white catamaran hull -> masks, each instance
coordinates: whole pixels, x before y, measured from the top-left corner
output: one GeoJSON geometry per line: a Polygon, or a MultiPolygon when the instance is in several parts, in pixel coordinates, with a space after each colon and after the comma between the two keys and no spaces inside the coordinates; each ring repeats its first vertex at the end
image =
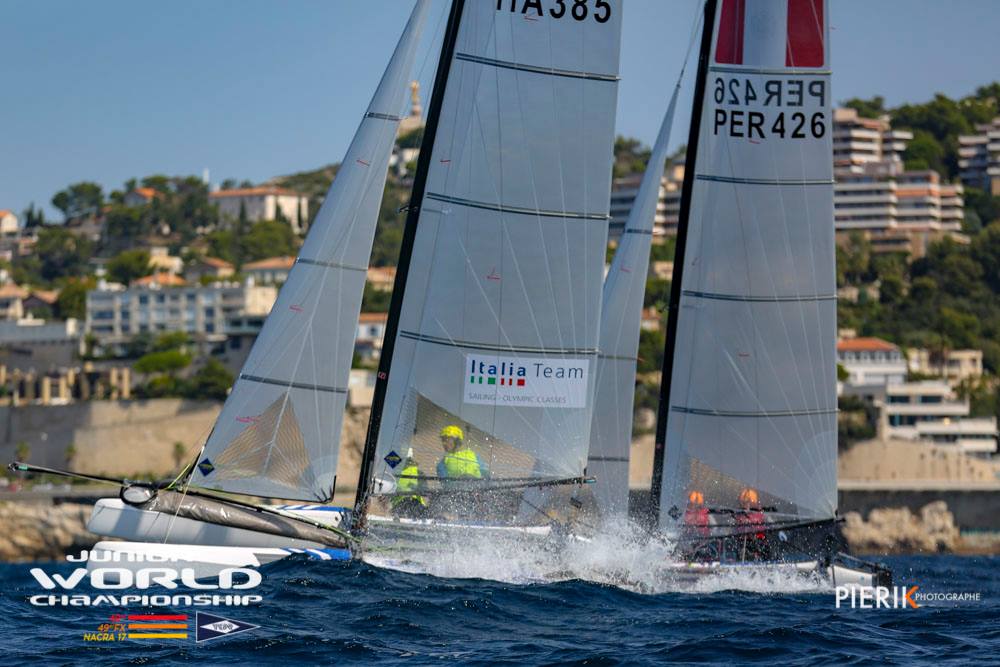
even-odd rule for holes
{"type": "MultiPolygon", "coordinates": [[[[298,549],[324,549],[324,545],[309,541],[216,524],[130,506],[119,499],[105,498],[96,503],[87,526],[89,531],[98,535],[136,542],[213,547],[289,548],[298,549]]],[[[340,526],[344,518],[344,508],[312,505],[300,505],[283,508],[289,513],[336,527],[340,526]]]]}
{"type": "Polygon", "coordinates": [[[761,563],[684,562],[677,561],[663,565],[662,571],[664,577],[679,582],[696,582],[709,577],[721,577],[732,576],[742,579],[778,580],[782,581],[793,578],[813,577],[817,583],[833,586],[853,586],[865,588],[877,585],[877,575],[871,572],[836,563],[830,566],[823,566],[817,561],[806,561],[790,563],[769,562],[761,563]]]}

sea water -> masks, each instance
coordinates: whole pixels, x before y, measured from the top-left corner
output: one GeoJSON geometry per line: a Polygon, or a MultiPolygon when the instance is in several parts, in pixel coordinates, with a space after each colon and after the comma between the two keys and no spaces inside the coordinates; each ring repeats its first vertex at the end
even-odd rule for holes
{"type": "MultiPolygon", "coordinates": [[[[558,567],[544,567],[544,556],[508,553],[449,556],[378,563],[316,561],[296,556],[263,568],[263,581],[252,591],[263,601],[248,607],[35,607],[28,598],[45,592],[30,572],[32,566],[69,575],[75,563],[7,564],[0,566],[0,616],[5,644],[0,664],[23,665],[36,660],[45,665],[194,664],[552,664],[660,664],[670,661],[729,665],[755,662],[788,665],[839,664],[997,664],[1000,659],[1000,558],[939,556],[888,558],[898,584],[935,597],[916,608],[852,608],[845,599],[838,608],[834,591],[816,581],[746,579],[737,574],[706,580],[692,588],[644,577],[660,554],[649,544],[615,548],[576,546],[577,552],[558,567]],[[185,638],[93,641],[95,630],[117,613],[184,616],[185,638]],[[194,638],[197,611],[259,627],[197,643],[194,638]]],[[[72,593],[149,593],[153,591],[94,590],[84,581],[72,593]]]]}

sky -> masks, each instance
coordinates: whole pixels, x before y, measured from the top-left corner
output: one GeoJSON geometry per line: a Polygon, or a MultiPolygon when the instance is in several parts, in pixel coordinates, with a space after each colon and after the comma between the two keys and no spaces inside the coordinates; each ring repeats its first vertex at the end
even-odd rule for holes
{"type": "MultiPolygon", "coordinates": [[[[412,8],[411,0],[100,0],[0,0],[0,208],[20,212],[32,202],[45,205],[51,218],[60,219],[49,203],[53,194],[72,182],[94,180],[110,191],[128,179],[152,174],[201,175],[208,168],[213,184],[228,178],[256,181],[340,161],[412,8]]],[[[831,0],[831,39],[834,99],[883,95],[889,105],[928,100],[937,91],[956,98],[1000,77],[1000,3],[990,0],[831,0]]],[[[625,0],[617,132],[652,143],[691,38],[700,0],[625,0]]],[[[434,0],[417,66],[425,95],[430,89],[447,1],[434,0]]],[[[673,133],[675,146],[685,140],[691,85],[680,104],[673,133]]]]}

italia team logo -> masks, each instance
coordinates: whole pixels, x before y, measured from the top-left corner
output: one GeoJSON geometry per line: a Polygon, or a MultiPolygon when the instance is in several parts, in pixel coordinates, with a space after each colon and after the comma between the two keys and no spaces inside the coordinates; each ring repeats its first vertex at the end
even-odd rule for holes
{"type": "Polygon", "coordinates": [[[523,358],[476,354],[467,354],[464,371],[466,379],[463,401],[470,404],[516,407],[557,408],[581,408],[586,406],[589,368],[589,358],[523,358]]]}
{"type": "Polygon", "coordinates": [[[526,387],[527,368],[507,361],[483,360],[469,355],[470,373],[470,384],[477,385],[495,385],[515,387],[526,387]]]}

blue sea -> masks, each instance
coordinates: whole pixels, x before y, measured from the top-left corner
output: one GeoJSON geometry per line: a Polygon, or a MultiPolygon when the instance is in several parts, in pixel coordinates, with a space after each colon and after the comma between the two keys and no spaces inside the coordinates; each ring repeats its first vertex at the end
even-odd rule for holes
{"type": "MultiPolygon", "coordinates": [[[[209,613],[260,627],[198,644],[192,639],[137,639],[98,643],[83,640],[113,613],[194,615],[196,608],[41,608],[30,605],[27,597],[44,592],[29,572],[31,566],[68,574],[74,567],[65,563],[1,565],[0,610],[5,641],[0,664],[26,665],[219,664],[581,664],[596,665],[686,663],[729,665],[755,663],[790,665],[839,664],[998,664],[1000,660],[1000,558],[928,556],[885,559],[895,570],[896,582],[934,593],[978,593],[980,600],[924,602],[919,609],[851,609],[846,600],[838,610],[833,592],[792,588],[786,593],[766,593],[758,583],[722,582],[709,591],[644,593],[572,578],[556,582],[495,581],[479,578],[454,578],[383,568],[360,562],[320,562],[295,557],[264,567],[258,606],[201,608],[209,613]]],[[[83,583],[74,592],[101,593],[83,583]]]]}

